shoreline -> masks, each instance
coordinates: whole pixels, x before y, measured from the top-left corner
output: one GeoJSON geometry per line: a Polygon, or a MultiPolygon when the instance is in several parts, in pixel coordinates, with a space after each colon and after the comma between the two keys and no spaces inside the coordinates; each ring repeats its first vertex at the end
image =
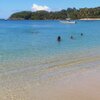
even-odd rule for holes
{"type": "MultiPolygon", "coordinates": [[[[79,63],[66,65],[61,65],[62,67],[60,68],[60,72],[59,71],[59,67],[57,70],[56,68],[50,69],[47,71],[46,72],[47,75],[49,70],[49,73],[51,73],[48,79],[44,81],[40,80],[41,79],[39,76],[37,82],[33,81],[33,72],[32,70],[28,70],[16,75],[17,74],[6,75],[0,76],[1,77],[0,88],[0,100],[34,100],[67,100],[65,99],[72,100],[99,100],[100,98],[100,94],[99,96],[100,90],[100,77],[99,79],[100,73],[100,63],[98,59],[96,60],[90,61],[82,63],[81,64],[79,60],[79,63]],[[76,69],[75,70],[74,72],[73,70],[71,74],[68,70],[68,74],[65,69],[64,72],[61,69],[63,66],[67,66],[67,68],[72,66],[76,69]],[[58,76],[57,77],[53,77],[52,75],[53,70],[55,73],[56,71],[59,72],[58,76]],[[77,67],[80,67],[78,70],[77,67]]],[[[44,70],[41,72],[43,72],[44,70]]]]}
{"type": "Polygon", "coordinates": [[[100,20],[100,18],[83,18],[78,20],[84,20],[82,21],[87,20],[91,20],[89,21],[93,20],[95,21],[96,20],[100,20]]]}
{"type": "Polygon", "coordinates": [[[6,87],[1,87],[0,85],[0,99],[3,100],[33,100],[31,99],[38,100],[67,100],[65,99],[72,100],[99,100],[100,98],[100,94],[99,96],[100,90],[100,77],[99,79],[100,73],[100,68],[95,68],[93,69],[81,71],[74,73],[73,74],[63,78],[59,77],[57,81],[56,79],[54,82],[49,83],[50,79],[45,85],[45,83],[41,83],[36,85],[34,85],[34,83],[29,81],[24,83],[23,85],[21,84],[20,86],[17,82],[15,85],[15,82],[11,84],[14,84],[12,85],[8,83],[8,85],[3,85],[5,84],[1,85],[6,87]]]}
{"type": "MultiPolygon", "coordinates": [[[[63,20],[61,19],[46,19],[40,20],[42,19],[32,20],[20,19],[5,19],[0,21],[48,21],[49,20],[54,21],[58,21],[63,20]]],[[[100,18],[83,18],[81,19],[72,19],[70,20],[74,20],[87,21],[100,21],[100,18]]],[[[62,19],[64,20],[66,20],[66,19],[62,19]]]]}
{"type": "MultiPolygon", "coordinates": [[[[11,23],[7,23],[9,24],[4,23],[4,27],[1,31],[1,35],[2,41],[1,39],[0,66],[0,100],[99,100],[100,98],[100,46],[100,42],[99,38],[100,34],[99,25],[100,23],[95,21],[91,25],[92,21],[88,23],[84,21],[80,21],[80,25],[70,26],[58,25],[58,22],[54,23],[46,22],[46,26],[52,26],[51,28],[47,27],[42,27],[40,26],[45,22],[39,22],[38,25],[36,20],[35,24],[33,22],[26,25],[26,22],[22,22],[18,24],[17,22],[13,24],[11,23]],[[50,40],[55,40],[59,33],[59,32],[61,33],[62,41],[61,43],[55,44],[57,43],[50,40]],[[75,40],[70,40],[68,37],[72,36],[70,35],[75,36],[75,40]],[[84,36],[82,38],[80,32],[84,32],[84,36]],[[9,40],[11,36],[14,40],[10,41],[9,40]],[[22,43],[22,44],[17,47],[18,43],[22,43]],[[4,46],[2,49],[2,44],[4,41],[4,46]],[[61,28],[60,31],[56,29],[61,28]],[[36,25],[35,29],[33,25],[36,25]],[[54,34],[56,30],[57,34],[54,34]],[[48,39],[47,36],[51,36],[48,39]],[[38,31],[39,29],[39,35],[38,33],[37,35],[38,31]],[[42,38],[44,42],[41,41],[42,38]],[[5,29],[5,25],[7,25],[6,27],[5,29]],[[7,41],[4,40],[7,39],[7,41]],[[7,26],[9,25],[10,27],[7,26]],[[4,29],[4,34],[3,32],[4,29]],[[11,29],[11,34],[10,32],[11,29]],[[68,30],[68,35],[67,33],[68,30]],[[12,34],[14,33],[15,35],[12,34]]],[[[2,22],[1,24],[1,29],[2,27],[2,22]]]]}
{"type": "MultiPolygon", "coordinates": [[[[52,20],[56,21],[65,20],[67,19],[0,19],[0,21],[25,21],[23,20],[30,21],[35,21],[35,20],[39,21],[37,20],[42,21],[43,20],[44,21],[48,21],[49,20],[54,21],[52,20]]],[[[82,18],[78,19],[69,19],[72,20],[83,20],[81,21],[86,20],[100,20],[100,18],[82,18]]]]}

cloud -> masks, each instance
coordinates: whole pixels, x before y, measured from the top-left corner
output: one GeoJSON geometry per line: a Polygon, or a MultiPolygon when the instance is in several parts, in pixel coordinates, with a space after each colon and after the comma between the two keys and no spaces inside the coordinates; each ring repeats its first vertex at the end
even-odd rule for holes
{"type": "Polygon", "coordinates": [[[42,6],[41,5],[33,4],[32,9],[34,11],[40,11],[41,10],[50,11],[50,8],[47,6],[46,5],[42,6]]]}

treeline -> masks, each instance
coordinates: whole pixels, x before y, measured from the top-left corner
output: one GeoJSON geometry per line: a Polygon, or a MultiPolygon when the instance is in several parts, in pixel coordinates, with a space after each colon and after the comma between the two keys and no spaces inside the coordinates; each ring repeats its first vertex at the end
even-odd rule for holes
{"type": "Polygon", "coordinates": [[[66,10],[56,11],[54,12],[50,11],[52,12],[43,11],[39,11],[35,12],[27,11],[18,12],[11,15],[9,19],[18,20],[16,19],[31,20],[40,20],[55,19],[66,19],[67,18],[74,19],[89,18],[100,18],[100,7],[95,7],[97,8],[82,8],[78,9],[74,8],[69,8],[66,10]]]}

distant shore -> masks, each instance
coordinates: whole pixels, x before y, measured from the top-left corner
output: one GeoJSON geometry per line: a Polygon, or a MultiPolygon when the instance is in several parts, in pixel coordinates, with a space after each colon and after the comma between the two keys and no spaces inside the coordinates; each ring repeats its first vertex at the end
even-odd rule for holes
{"type": "Polygon", "coordinates": [[[81,20],[100,20],[100,18],[81,18],[83,19],[78,19],[81,20]]]}
{"type": "MultiPolygon", "coordinates": [[[[82,21],[91,20],[89,21],[94,20],[100,20],[100,18],[84,18],[80,19],[75,19],[76,20],[80,20],[82,21]]],[[[24,20],[26,19],[21,19],[17,18],[19,19],[0,19],[1,20],[6,20],[4,21],[11,20],[24,20]]],[[[61,19],[42,19],[45,20],[63,20],[61,19]]],[[[73,20],[73,19],[69,19],[72,20],[73,20]]],[[[31,20],[30,18],[29,20],[31,20]]]]}

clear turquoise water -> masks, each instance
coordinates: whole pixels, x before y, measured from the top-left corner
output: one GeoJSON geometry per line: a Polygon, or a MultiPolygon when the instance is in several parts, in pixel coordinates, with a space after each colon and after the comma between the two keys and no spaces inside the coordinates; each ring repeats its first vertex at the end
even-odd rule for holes
{"type": "Polygon", "coordinates": [[[20,63],[24,62],[21,66],[20,64],[18,65],[21,69],[22,65],[28,67],[41,64],[42,63],[47,63],[49,60],[50,59],[59,59],[62,61],[61,57],[64,56],[68,58],[69,59],[81,51],[85,52],[85,50],[88,51],[92,49],[99,48],[100,48],[100,21],[77,21],[77,24],[63,24],[58,21],[51,20],[43,21],[37,20],[39,21],[0,21],[0,63],[1,69],[0,71],[4,70],[10,69],[11,66],[13,68],[14,68],[16,64],[11,65],[7,64],[13,62],[16,60],[18,64],[18,62],[23,61],[20,63]],[[61,42],[57,42],[57,36],[60,35],[62,39],[62,41],[61,42]],[[76,39],[72,40],[70,38],[71,35],[76,39]],[[82,33],[85,35],[81,36],[80,37],[80,33],[82,33]],[[10,66],[9,68],[8,65],[10,66]],[[28,64],[27,62],[28,60],[28,64]]]}

